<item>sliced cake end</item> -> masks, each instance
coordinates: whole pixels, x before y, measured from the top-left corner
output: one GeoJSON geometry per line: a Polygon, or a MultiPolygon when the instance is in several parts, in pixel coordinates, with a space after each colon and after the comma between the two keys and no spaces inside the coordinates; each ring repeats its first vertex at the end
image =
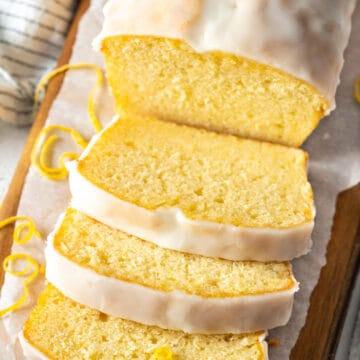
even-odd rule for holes
{"type": "Polygon", "coordinates": [[[33,310],[25,324],[21,338],[21,342],[25,353],[29,359],[65,359],[69,360],[94,359],[100,360],[137,359],[142,360],[157,359],[154,355],[158,349],[164,348],[171,353],[174,359],[184,360],[205,359],[267,360],[267,349],[263,332],[240,335],[191,335],[177,331],[165,330],[110,316],[76,303],[63,295],[52,285],[48,284],[45,290],[39,297],[38,304],[33,310]]]}
{"type": "Polygon", "coordinates": [[[126,116],[110,124],[102,133],[95,137],[77,164],[70,165],[70,186],[73,197],[73,206],[102,222],[164,247],[187,252],[236,260],[281,261],[305,254],[310,249],[314,215],[313,194],[306,175],[307,154],[301,150],[224,135],[184,126],[162,122],[156,119],[126,116]]]}
{"type": "Polygon", "coordinates": [[[242,262],[218,259],[185,253],[163,248],[100,223],[74,209],[68,209],[49,239],[46,251],[47,268],[46,278],[69,297],[81,303],[111,315],[165,328],[185,331],[191,333],[239,333],[271,328],[285,324],[290,317],[294,294],[299,287],[293,276],[290,264],[285,262],[262,263],[246,261],[242,262]]]}

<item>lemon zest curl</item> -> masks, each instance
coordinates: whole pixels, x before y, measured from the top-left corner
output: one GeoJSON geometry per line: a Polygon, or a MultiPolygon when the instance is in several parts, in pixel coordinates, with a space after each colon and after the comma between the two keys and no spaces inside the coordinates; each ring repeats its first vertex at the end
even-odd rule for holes
{"type": "Polygon", "coordinates": [[[37,230],[35,226],[34,222],[30,217],[24,216],[13,216],[0,221],[0,229],[17,221],[21,222],[15,227],[13,235],[13,240],[16,244],[20,245],[24,244],[30,240],[34,236],[41,240],[41,235],[37,230]],[[22,238],[21,235],[27,228],[27,234],[22,238]]]}
{"type": "Polygon", "coordinates": [[[61,66],[46,74],[42,77],[37,86],[35,90],[34,97],[34,107],[37,107],[40,97],[41,92],[46,86],[49,81],[58,75],[66,71],[73,69],[90,69],[95,71],[96,75],[96,81],[91,90],[89,96],[87,109],[88,115],[93,126],[96,132],[101,132],[102,126],[94,110],[95,106],[95,96],[98,89],[102,87],[103,81],[103,73],[99,66],[89,63],[78,63],[74,64],[68,64],[61,66]]]}
{"type": "Polygon", "coordinates": [[[60,155],[58,159],[59,167],[49,167],[46,163],[47,156],[50,148],[59,137],[55,135],[49,135],[54,131],[60,131],[71,135],[73,141],[83,149],[88,145],[87,141],[75,130],[71,128],[60,125],[49,125],[41,130],[36,140],[31,153],[31,162],[38,172],[45,177],[52,180],[60,180],[66,178],[68,173],[65,163],[66,161],[78,159],[79,155],[73,152],[66,152],[60,155]]]}
{"type": "MultiPolygon", "coordinates": [[[[16,277],[25,277],[23,284],[23,295],[14,303],[4,309],[0,309],[0,317],[1,317],[19,308],[26,301],[29,296],[29,286],[39,274],[44,274],[45,270],[44,266],[40,265],[34,258],[27,254],[19,253],[11,254],[6,257],[3,262],[3,270],[7,273],[16,277]],[[21,270],[13,270],[13,263],[20,260],[21,261],[26,261],[26,266],[21,270]]],[[[34,236],[40,239],[41,235],[36,228],[34,222],[30,217],[24,216],[13,216],[0,221],[0,229],[5,227],[17,221],[19,222],[15,228],[13,236],[13,239],[16,244],[21,245],[26,243],[34,236]],[[27,229],[26,235],[22,237],[21,236],[25,229],[27,229]]]]}
{"type": "Polygon", "coordinates": [[[40,265],[37,261],[27,254],[17,253],[8,256],[4,259],[3,266],[4,271],[9,274],[18,277],[25,277],[23,284],[23,295],[14,303],[8,307],[4,309],[0,310],[0,317],[1,317],[13,311],[18,309],[26,301],[29,296],[29,291],[28,287],[31,282],[40,274],[44,274],[45,270],[44,266],[40,265]],[[12,269],[12,263],[19,260],[27,260],[27,265],[21,270],[17,271],[12,269]]]}

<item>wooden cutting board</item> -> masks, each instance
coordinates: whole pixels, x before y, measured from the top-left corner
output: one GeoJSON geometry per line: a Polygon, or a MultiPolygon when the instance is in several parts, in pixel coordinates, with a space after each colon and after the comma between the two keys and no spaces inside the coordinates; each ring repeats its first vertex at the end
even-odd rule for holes
{"type": "MultiPolygon", "coordinates": [[[[359,267],[360,239],[360,183],[358,185],[338,195],[331,237],[328,248],[326,266],[322,269],[319,282],[312,294],[311,301],[306,323],[291,354],[291,360],[330,359],[334,357],[344,321],[356,274],[359,267]]],[[[48,87],[42,104],[31,130],[0,212],[0,220],[16,214],[26,175],[30,165],[30,154],[36,138],[46,120],[50,108],[60,89],[64,75],[55,78],[48,87]]],[[[81,0],[58,63],[59,66],[68,63],[77,31],[79,21],[89,5],[89,0],[81,0]]],[[[10,251],[12,240],[12,226],[8,226],[0,232],[0,264],[10,251]]],[[[0,286],[2,285],[4,274],[1,268],[0,273],[0,286]]]]}

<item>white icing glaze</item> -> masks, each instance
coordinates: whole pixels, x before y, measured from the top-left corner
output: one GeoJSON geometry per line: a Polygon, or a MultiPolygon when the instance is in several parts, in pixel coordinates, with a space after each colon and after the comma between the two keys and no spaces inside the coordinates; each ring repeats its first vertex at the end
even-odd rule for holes
{"type": "MultiPolygon", "coordinates": [[[[90,182],[78,171],[76,162],[67,163],[69,171],[69,181],[72,198],[71,206],[93,218],[112,227],[134,235],[140,238],[154,243],[162,247],[190,253],[213,257],[218,257],[233,260],[280,261],[289,260],[307,253],[312,246],[311,233],[314,225],[313,221],[294,227],[286,229],[256,228],[242,228],[229,224],[223,224],[207,221],[198,221],[187,219],[179,208],[162,208],[152,211],[124,201],[103,190],[90,182]]],[[[96,135],[82,156],[85,156],[97,139],[96,135]]]]}
{"type": "Polygon", "coordinates": [[[199,52],[219,50],[254,59],[278,68],[310,83],[326,96],[330,103],[331,109],[335,107],[335,93],[343,63],[343,52],[348,42],[351,26],[351,16],[356,0],[270,0],[175,0],[171,1],[155,0],[109,0],[104,9],[105,20],[102,31],[95,41],[95,47],[99,47],[102,39],[109,36],[121,34],[150,35],[183,39],[199,52]]]}
{"type": "Polygon", "coordinates": [[[45,252],[47,262],[46,273],[47,280],[60,290],[63,294],[79,303],[93,308],[110,315],[127,319],[149,325],[154,325],[167,329],[181,330],[190,333],[233,333],[250,332],[268,329],[286,324],[291,314],[294,293],[298,290],[298,285],[294,279],[295,285],[289,290],[257,295],[249,295],[230,298],[205,298],[180,291],[166,292],[146,287],[139,284],[127,282],[102,275],[90,269],[81,266],[59,253],[53,246],[53,235],[57,230],[55,229],[54,233],[50,234],[45,252]]]}
{"type": "Polygon", "coordinates": [[[26,360],[48,360],[51,358],[49,358],[43,353],[34,346],[29,343],[25,338],[23,332],[21,332],[18,337],[26,360]]]}

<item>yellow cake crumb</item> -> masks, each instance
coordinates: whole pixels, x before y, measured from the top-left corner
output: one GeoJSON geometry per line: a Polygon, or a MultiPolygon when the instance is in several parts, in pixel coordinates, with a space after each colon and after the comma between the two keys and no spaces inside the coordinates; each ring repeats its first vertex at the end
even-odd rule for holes
{"type": "Polygon", "coordinates": [[[271,262],[235,261],[206,257],[163,248],[105,225],[92,219],[79,211],[69,208],[66,212],[63,220],[54,236],[54,248],[71,261],[105,276],[167,292],[178,290],[197,296],[219,298],[277,292],[291,289],[296,283],[292,276],[291,267],[288,262],[271,262]]]}
{"type": "Polygon", "coordinates": [[[120,199],[148,210],[156,210],[160,208],[179,208],[188,219],[234,225],[239,227],[287,229],[313,221],[313,193],[307,178],[307,154],[301,150],[273,144],[249,140],[165,122],[150,117],[124,116],[106,129],[78,163],[78,171],[91,183],[120,199]]]}
{"type": "Polygon", "coordinates": [[[262,332],[249,334],[233,335],[212,335],[186,334],[180,331],[165,330],[154,326],[147,326],[119,318],[104,315],[97,311],[81,305],[65,297],[49,283],[44,292],[40,295],[38,303],[30,315],[24,326],[23,335],[27,342],[52,359],[83,360],[127,360],[132,359],[149,360],[156,349],[165,347],[170,349],[174,359],[179,360],[209,359],[216,360],[266,360],[266,351],[260,340],[262,332]]]}
{"type": "Polygon", "coordinates": [[[183,40],[146,36],[121,35],[104,38],[101,49],[104,55],[108,80],[115,98],[118,113],[135,113],[146,116],[151,115],[167,121],[187,124],[236,135],[294,146],[299,146],[315,128],[329,107],[328,101],[310,84],[291,75],[267,65],[242,57],[218,51],[199,53],[183,40]]]}

